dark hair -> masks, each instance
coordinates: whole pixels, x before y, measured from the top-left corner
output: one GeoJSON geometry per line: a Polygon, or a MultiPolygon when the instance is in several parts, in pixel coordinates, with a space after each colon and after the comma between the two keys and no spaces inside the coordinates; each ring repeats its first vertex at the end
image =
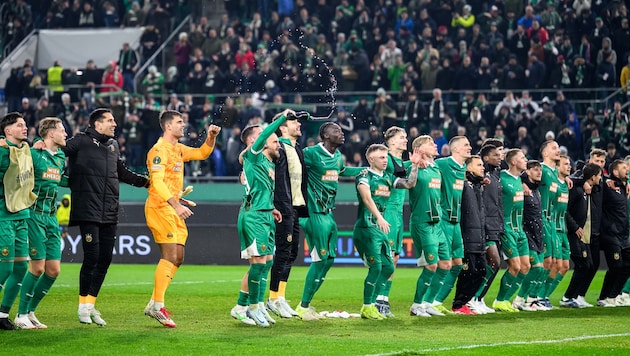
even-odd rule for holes
{"type": "Polygon", "coordinates": [[[161,127],[163,131],[165,127],[165,124],[172,122],[172,120],[176,117],[180,116],[181,118],[182,114],[180,112],[172,110],[168,110],[166,111],[165,111],[160,114],[159,121],[160,127],[161,127]]]}
{"type": "Polygon", "coordinates": [[[602,171],[601,167],[593,163],[588,163],[586,164],[585,164],[582,170],[584,180],[587,180],[594,176],[595,176],[602,172],[602,171]]]}
{"type": "Polygon", "coordinates": [[[21,114],[17,112],[12,112],[5,115],[0,122],[0,133],[1,135],[5,135],[5,131],[4,133],[5,128],[16,123],[17,122],[19,118],[23,118],[22,114],[21,114]]]}
{"type": "Polygon", "coordinates": [[[482,147],[479,154],[481,157],[485,157],[489,156],[492,151],[497,149],[497,147],[491,144],[487,144],[483,146],[482,147]]]}
{"type": "Polygon", "coordinates": [[[528,160],[526,169],[529,169],[537,167],[542,167],[541,163],[539,161],[535,160],[528,160]]]}
{"type": "Polygon", "coordinates": [[[332,125],[337,125],[336,123],[332,122],[326,122],[320,127],[319,132],[319,136],[322,141],[324,140],[324,135],[326,131],[328,128],[334,126],[332,125]]]}
{"type": "Polygon", "coordinates": [[[255,125],[251,125],[247,126],[242,130],[240,138],[242,143],[247,144],[246,142],[249,137],[254,134],[253,133],[254,129],[261,126],[257,124],[253,124],[255,125]]]}
{"type": "Polygon", "coordinates": [[[624,161],[620,159],[617,159],[611,163],[608,170],[609,174],[613,175],[613,171],[618,168],[621,164],[625,164],[625,161],[624,161]]]}
{"type": "Polygon", "coordinates": [[[110,113],[111,115],[112,111],[110,109],[104,108],[98,108],[91,112],[89,116],[89,125],[90,127],[94,127],[96,121],[102,121],[104,118],[105,114],[110,113]]]}
{"type": "Polygon", "coordinates": [[[495,146],[495,148],[499,148],[504,146],[504,144],[501,140],[494,138],[487,138],[482,142],[482,146],[491,145],[495,146]]]}

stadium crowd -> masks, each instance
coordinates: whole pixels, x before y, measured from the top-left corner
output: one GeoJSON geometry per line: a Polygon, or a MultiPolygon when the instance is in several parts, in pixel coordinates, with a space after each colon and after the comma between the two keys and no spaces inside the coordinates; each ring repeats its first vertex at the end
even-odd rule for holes
{"type": "MultiPolygon", "coordinates": [[[[170,31],[170,17],[201,13],[199,0],[184,4],[172,0],[138,1],[48,1],[32,3],[22,0],[11,0],[2,5],[3,43],[12,42],[7,36],[19,36],[16,27],[54,28],[146,26],[137,50],[124,44],[103,70],[87,57],[85,68],[63,68],[63,62],[39,71],[29,62],[14,70],[4,86],[9,111],[23,111],[34,135],[39,119],[53,113],[63,120],[69,136],[85,128],[87,114],[95,107],[105,105],[113,109],[119,122],[119,139],[131,167],[142,167],[145,153],[161,133],[155,119],[161,109],[174,109],[186,113],[188,144],[201,144],[204,124],[215,123],[224,128],[216,155],[189,174],[235,175],[238,171],[237,154],[242,148],[237,138],[246,124],[267,121],[286,105],[323,112],[330,109],[336,88],[350,94],[337,98],[338,120],[351,143],[343,152],[348,163],[363,165],[363,153],[369,144],[382,141],[382,134],[390,125],[404,126],[411,138],[429,132],[439,144],[442,155],[442,144],[457,134],[469,136],[475,150],[485,137],[500,137],[510,146],[524,148],[527,154],[552,135],[574,161],[581,159],[593,148],[610,149],[613,154],[623,156],[630,153],[630,142],[627,132],[628,119],[624,108],[630,71],[630,33],[626,1],[553,0],[532,2],[519,0],[471,1],[304,1],[280,1],[272,5],[266,2],[228,1],[217,26],[210,26],[207,18],[202,16],[172,44],[172,67],[156,58],[146,73],[135,79],[137,69],[149,59],[170,31]],[[67,84],[84,85],[88,90],[62,88],[67,84]],[[41,85],[47,85],[52,95],[46,99],[41,85]]],[[[314,144],[318,127],[306,127],[302,144],[314,144]]]]}

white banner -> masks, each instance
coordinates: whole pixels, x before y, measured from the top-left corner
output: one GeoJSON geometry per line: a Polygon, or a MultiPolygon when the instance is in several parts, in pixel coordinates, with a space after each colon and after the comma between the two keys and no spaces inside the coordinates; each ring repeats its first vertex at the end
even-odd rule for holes
{"type": "Polygon", "coordinates": [[[55,60],[59,60],[63,68],[77,67],[84,68],[87,61],[91,58],[99,68],[103,68],[111,61],[116,61],[123,43],[128,42],[131,48],[138,48],[140,38],[144,28],[128,28],[124,29],[80,29],[58,30],[39,30],[37,57],[34,62],[36,68],[47,68],[52,66],[55,60]]]}

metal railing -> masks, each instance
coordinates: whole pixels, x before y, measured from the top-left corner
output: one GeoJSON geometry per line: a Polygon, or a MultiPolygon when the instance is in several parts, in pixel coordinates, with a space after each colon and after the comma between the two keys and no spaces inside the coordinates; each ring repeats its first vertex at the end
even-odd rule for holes
{"type": "Polygon", "coordinates": [[[181,22],[170,34],[163,42],[152,56],[148,58],[144,64],[138,69],[134,76],[134,91],[138,92],[137,84],[140,79],[144,77],[144,74],[157,57],[160,55],[162,56],[162,68],[161,73],[164,73],[164,64],[166,61],[166,54],[164,50],[180,32],[184,25],[188,24],[189,26],[192,21],[192,15],[187,15],[181,22]]]}

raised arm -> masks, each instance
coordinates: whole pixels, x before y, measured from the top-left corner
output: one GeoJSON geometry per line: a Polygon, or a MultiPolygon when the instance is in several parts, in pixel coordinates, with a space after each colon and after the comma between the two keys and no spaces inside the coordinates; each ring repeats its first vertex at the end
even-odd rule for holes
{"type": "Polygon", "coordinates": [[[182,159],[186,162],[193,160],[204,160],[208,158],[212,152],[215,146],[216,138],[220,132],[221,128],[215,125],[210,125],[207,130],[207,137],[205,143],[198,148],[189,147],[182,144],[182,159]]]}
{"type": "Polygon", "coordinates": [[[287,116],[291,113],[294,118],[296,113],[292,110],[288,109],[279,114],[279,116],[273,122],[264,129],[254,143],[251,148],[252,153],[259,154],[264,149],[267,139],[274,133],[278,130],[278,129],[288,118],[287,116]]]}

